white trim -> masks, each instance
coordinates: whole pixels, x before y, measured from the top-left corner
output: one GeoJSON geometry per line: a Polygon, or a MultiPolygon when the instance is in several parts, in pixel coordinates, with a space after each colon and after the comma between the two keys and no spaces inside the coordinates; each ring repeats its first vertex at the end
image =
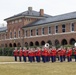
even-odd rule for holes
{"type": "Polygon", "coordinates": [[[36,28],[35,31],[35,35],[38,36],[37,33],[38,28],[36,28]]]}
{"type": "MultiPolygon", "coordinates": [[[[69,34],[76,33],[76,31],[74,32],[69,32],[63,33],[51,34],[47,35],[49,34],[46,35],[42,35],[34,36],[29,37],[31,36],[27,37],[24,37],[25,39],[28,38],[33,38],[40,37],[49,36],[58,35],[62,35],[69,34]]],[[[16,38],[4,39],[6,40],[1,39],[0,41],[12,40],[17,39],[22,39],[23,37],[19,37],[21,38],[16,38]]]]}
{"type": "Polygon", "coordinates": [[[51,26],[49,26],[48,27],[48,34],[49,36],[52,32],[52,29],[50,34],[49,32],[49,27],[50,27],[51,30],[51,26]]]}
{"type": "MultiPolygon", "coordinates": [[[[71,22],[70,25],[70,31],[73,32],[75,31],[72,31],[72,24],[75,24],[73,23],[75,22],[71,22]]],[[[76,25],[74,25],[74,26],[75,26],[76,25]]]]}
{"type": "Polygon", "coordinates": [[[32,29],[30,29],[30,37],[34,36],[32,35],[31,34],[31,30],[32,30],[32,34],[33,33],[33,29],[32,29]]]}
{"type": "Polygon", "coordinates": [[[56,30],[56,26],[57,26],[59,25],[55,25],[55,34],[57,34],[56,30]]]}
{"type": "Polygon", "coordinates": [[[75,32],[71,32],[61,33],[51,34],[41,35],[29,37],[24,37],[27,38],[31,38],[40,37],[47,36],[58,35],[62,35],[69,34],[76,33],[76,30],[75,32]]]}
{"type": "Polygon", "coordinates": [[[43,34],[43,28],[45,27],[42,27],[41,30],[41,35],[43,35],[46,33],[43,34]]]}
{"type": "MultiPolygon", "coordinates": [[[[20,31],[20,33],[21,33],[20,28],[18,29],[18,38],[20,38],[20,36],[19,36],[19,31],[20,31]]],[[[20,34],[21,35],[21,34],[20,34]]]]}

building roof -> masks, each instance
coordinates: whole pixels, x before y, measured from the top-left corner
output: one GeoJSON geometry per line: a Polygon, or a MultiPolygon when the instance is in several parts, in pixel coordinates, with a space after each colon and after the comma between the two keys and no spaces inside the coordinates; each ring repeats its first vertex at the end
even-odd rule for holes
{"type": "Polygon", "coordinates": [[[0,32],[5,32],[7,29],[7,27],[1,27],[0,30],[0,32]]]}
{"type": "Polygon", "coordinates": [[[74,19],[76,19],[76,12],[73,12],[69,13],[60,15],[54,16],[47,18],[42,19],[35,22],[31,24],[24,26],[23,28],[34,26],[45,24],[56,22],[67,20],[74,19]]]}
{"type": "Polygon", "coordinates": [[[40,16],[40,12],[38,12],[33,10],[29,11],[31,10],[26,10],[28,11],[25,11],[16,15],[12,16],[8,18],[4,19],[5,20],[11,19],[17,17],[22,16],[22,17],[26,16],[39,17],[50,17],[50,15],[44,14],[44,16],[40,16]]]}

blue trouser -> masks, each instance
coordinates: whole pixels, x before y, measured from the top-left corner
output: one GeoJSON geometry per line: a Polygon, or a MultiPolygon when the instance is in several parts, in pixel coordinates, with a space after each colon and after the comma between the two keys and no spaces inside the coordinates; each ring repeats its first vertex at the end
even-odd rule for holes
{"type": "Polygon", "coordinates": [[[63,56],[60,56],[60,62],[63,62],[63,56]]]}
{"type": "Polygon", "coordinates": [[[70,61],[72,61],[72,56],[70,56],[70,61]]]}
{"type": "Polygon", "coordinates": [[[43,62],[45,63],[47,60],[47,56],[43,56],[43,62]]]}
{"type": "Polygon", "coordinates": [[[14,56],[15,60],[16,62],[17,60],[17,56],[14,56]]]}
{"type": "Polygon", "coordinates": [[[33,62],[35,62],[35,57],[33,55],[32,59],[33,57],[33,62]]]}
{"type": "Polygon", "coordinates": [[[36,56],[36,61],[39,62],[40,62],[40,56],[36,56]]]}
{"type": "Polygon", "coordinates": [[[70,62],[70,56],[67,56],[68,62],[70,62]]]}
{"type": "Polygon", "coordinates": [[[22,61],[22,57],[20,55],[19,57],[19,61],[21,62],[22,61]]]}
{"type": "Polygon", "coordinates": [[[55,62],[55,56],[51,56],[52,63],[53,62],[55,62]]]}
{"type": "Polygon", "coordinates": [[[31,56],[29,56],[29,61],[32,62],[33,62],[33,57],[31,56]]]}
{"type": "Polygon", "coordinates": [[[76,61],[76,55],[74,55],[75,59],[75,63],[76,61]]]}
{"type": "Polygon", "coordinates": [[[42,63],[44,59],[43,56],[43,55],[41,56],[42,58],[42,63]]]}
{"type": "Polygon", "coordinates": [[[63,56],[63,60],[65,61],[65,57],[66,58],[64,54],[63,56]]]}
{"type": "Polygon", "coordinates": [[[50,60],[50,56],[47,56],[47,62],[51,61],[50,60]]]}
{"type": "Polygon", "coordinates": [[[23,59],[25,63],[26,61],[26,56],[23,56],[23,59]]]}

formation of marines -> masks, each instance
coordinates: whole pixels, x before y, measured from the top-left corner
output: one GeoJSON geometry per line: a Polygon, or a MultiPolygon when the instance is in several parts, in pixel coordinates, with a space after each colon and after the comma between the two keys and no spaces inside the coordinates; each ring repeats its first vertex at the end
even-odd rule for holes
{"type": "Polygon", "coordinates": [[[18,57],[20,62],[22,61],[27,62],[41,62],[41,61],[45,63],[46,62],[51,62],[49,61],[54,62],[58,61],[62,62],[66,60],[66,58],[68,62],[72,61],[72,54],[74,54],[74,58],[76,63],[76,48],[72,48],[74,49],[68,47],[67,49],[62,47],[58,49],[54,48],[56,47],[49,48],[43,47],[42,49],[38,47],[36,48],[31,48],[27,49],[25,46],[23,49],[21,48],[18,50],[16,47],[13,53],[15,58],[15,61],[18,61],[18,57]]]}

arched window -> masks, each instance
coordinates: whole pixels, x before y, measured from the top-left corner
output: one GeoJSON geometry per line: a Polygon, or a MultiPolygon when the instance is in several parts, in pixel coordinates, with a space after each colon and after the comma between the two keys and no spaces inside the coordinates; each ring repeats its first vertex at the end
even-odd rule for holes
{"type": "Polygon", "coordinates": [[[39,46],[39,42],[37,40],[35,43],[36,46],[39,46]]]}
{"type": "Polygon", "coordinates": [[[33,46],[33,42],[30,42],[30,46],[33,46]]]}
{"type": "Polygon", "coordinates": [[[67,40],[65,39],[63,39],[61,43],[63,45],[67,45],[67,40]]]}
{"type": "Polygon", "coordinates": [[[71,38],[69,43],[72,45],[74,45],[75,41],[76,40],[72,38],[72,40],[71,38]]]}
{"type": "Polygon", "coordinates": [[[59,45],[59,42],[56,38],[55,42],[55,46],[59,45]]]}
{"type": "Polygon", "coordinates": [[[49,40],[46,42],[50,44],[48,45],[52,45],[52,42],[49,40]]]}
{"type": "Polygon", "coordinates": [[[12,44],[10,42],[9,47],[12,47],[12,44]]]}
{"type": "Polygon", "coordinates": [[[28,45],[28,43],[26,41],[25,44],[26,48],[28,45]]]}
{"type": "Polygon", "coordinates": [[[15,42],[13,45],[13,47],[17,47],[15,42]]]}
{"type": "Polygon", "coordinates": [[[45,41],[41,41],[41,45],[45,45],[45,41]]]}

